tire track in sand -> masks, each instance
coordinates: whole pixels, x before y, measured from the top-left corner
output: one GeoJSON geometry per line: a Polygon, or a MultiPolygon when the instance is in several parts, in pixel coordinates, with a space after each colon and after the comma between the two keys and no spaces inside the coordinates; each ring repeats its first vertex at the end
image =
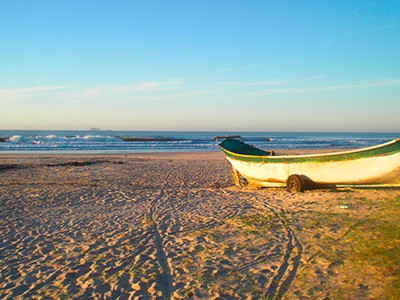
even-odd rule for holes
{"type": "Polygon", "coordinates": [[[160,190],[159,194],[150,204],[149,212],[148,217],[151,222],[151,226],[155,239],[156,257],[159,264],[162,270],[162,273],[160,278],[163,288],[162,292],[164,299],[171,299],[173,291],[173,279],[171,274],[171,270],[169,266],[167,256],[163,244],[163,238],[160,232],[160,230],[155,219],[155,211],[158,202],[159,202],[164,198],[165,194],[165,190],[169,183],[169,179],[174,169],[171,169],[167,174],[163,180],[163,184],[160,190]]]}
{"type": "Polygon", "coordinates": [[[266,200],[262,201],[254,198],[254,203],[257,203],[261,209],[265,209],[271,211],[281,222],[285,230],[288,241],[286,245],[282,263],[273,276],[267,288],[267,299],[282,299],[285,294],[296,277],[297,271],[300,265],[303,249],[302,245],[296,236],[294,231],[289,225],[286,218],[285,210],[276,208],[269,204],[266,200]]]}

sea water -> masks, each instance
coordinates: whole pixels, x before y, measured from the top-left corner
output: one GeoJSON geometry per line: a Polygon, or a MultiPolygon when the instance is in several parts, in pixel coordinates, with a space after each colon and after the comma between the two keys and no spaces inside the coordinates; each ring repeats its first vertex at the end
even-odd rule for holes
{"type": "Polygon", "coordinates": [[[345,133],[323,132],[207,132],[187,131],[183,132],[173,131],[66,131],[39,130],[34,131],[0,130],[0,153],[117,153],[162,152],[209,151],[218,150],[217,142],[212,138],[216,136],[240,135],[243,141],[261,148],[273,150],[286,149],[350,149],[374,146],[400,137],[400,133],[345,133]]]}

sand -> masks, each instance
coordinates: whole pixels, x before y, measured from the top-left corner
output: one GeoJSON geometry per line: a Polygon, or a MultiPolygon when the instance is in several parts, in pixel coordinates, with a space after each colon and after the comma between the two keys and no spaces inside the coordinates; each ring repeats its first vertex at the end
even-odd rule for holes
{"type": "Polygon", "coordinates": [[[214,153],[145,154],[89,156],[73,155],[2,155],[0,159],[0,299],[74,298],[95,299],[114,298],[127,299],[322,299],[344,294],[339,292],[345,291],[356,298],[381,298],[384,292],[381,279],[376,277],[373,270],[363,277],[359,276],[357,267],[347,259],[352,235],[367,217],[379,212],[388,199],[400,200],[400,189],[362,189],[314,190],[292,195],[281,188],[239,189],[233,185],[229,165],[220,152],[214,153]],[[349,285],[351,275],[355,278],[349,285]]]}

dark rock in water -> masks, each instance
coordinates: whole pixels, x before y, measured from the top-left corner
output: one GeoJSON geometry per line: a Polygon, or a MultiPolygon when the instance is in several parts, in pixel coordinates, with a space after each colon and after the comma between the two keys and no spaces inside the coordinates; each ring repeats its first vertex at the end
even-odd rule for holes
{"type": "Polygon", "coordinates": [[[7,142],[8,138],[0,137],[0,142],[7,142]]]}
{"type": "Polygon", "coordinates": [[[162,141],[175,141],[177,140],[173,138],[163,137],[121,137],[121,140],[125,142],[145,142],[162,141]]]}

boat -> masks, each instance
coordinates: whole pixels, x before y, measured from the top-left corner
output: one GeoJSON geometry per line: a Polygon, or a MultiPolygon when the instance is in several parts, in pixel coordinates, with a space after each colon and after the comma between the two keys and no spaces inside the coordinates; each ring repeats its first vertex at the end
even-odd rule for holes
{"type": "Polygon", "coordinates": [[[256,188],[285,186],[289,192],[300,192],[313,187],[328,185],[339,186],[343,185],[350,186],[400,186],[400,138],[386,143],[370,147],[348,151],[301,155],[277,155],[272,151],[263,150],[245,143],[237,136],[214,137],[232,167],[234,182],[239,187],[247,186],[256,188]]]}

